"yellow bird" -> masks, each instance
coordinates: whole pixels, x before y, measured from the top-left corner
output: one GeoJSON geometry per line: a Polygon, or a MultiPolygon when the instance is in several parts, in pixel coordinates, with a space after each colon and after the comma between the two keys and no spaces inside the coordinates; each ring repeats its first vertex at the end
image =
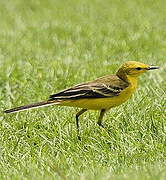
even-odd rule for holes
{"type": "Polygon", "coordinates": [[[102,126],[102,120],[105,112],[112,108],[120,105],[129,99],[136,89],[137,87],[137,80],[140,75],[147,71],[155,69],[159,69],[159,67],[153,66],[148,65],[140,62],[132,61],[128,61],[121,66],[115,75],[110,75],[99,78],[93,81],[82,83],[67,89],[61,91],[57,93],[50,96],[48,100],[32,104],[22,106],[7,110],[3,111],[6,113],[12,113],[25,110],[43,106],[53,105],[54,104],[58,105],[65,106],[77,107],[82,108],[76,115],[76,123],[78,134],[78,138],[80,141],[79,130],[79,116],[88,110],[100,110],[100,114],[97,123],[100,126],[102,126]]]}

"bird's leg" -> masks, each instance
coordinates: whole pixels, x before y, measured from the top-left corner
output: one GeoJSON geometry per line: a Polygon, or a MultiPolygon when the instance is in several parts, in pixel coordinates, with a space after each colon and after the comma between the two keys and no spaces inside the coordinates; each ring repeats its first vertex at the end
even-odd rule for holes
{"type": "Polygon", "coordinates": [[[104,115],[106,111],[106,109],[102,109],[100,112],[99,118],[97,122],[98,125],[104,128],[104,126],[102,124],[102,120],[104,115]]]}
{"type": "Polygon", "coordinates": [[[77,134],[79,140],[81,140],[81,138],[79,134],[80,134],[79,131],[79,116],[83,114],[83,113],[87,111],[87,109],[83,109],[79,111],[76,115],[76,122],[77,132],[78,136],[77,134]]]}

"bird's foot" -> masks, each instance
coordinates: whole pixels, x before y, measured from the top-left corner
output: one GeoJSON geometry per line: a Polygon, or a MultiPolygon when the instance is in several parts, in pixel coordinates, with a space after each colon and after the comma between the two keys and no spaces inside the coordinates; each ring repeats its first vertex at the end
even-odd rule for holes
{"type": "Polygon", "coordinates": [[[78,135],[77,137],[79,141],[81,141],[81,137],[78,135]]]}
{"type": "Polygon", "coordinates": [[[99,123],[97,123],[100,127],[105,128],[103,124],[99,123]]]}

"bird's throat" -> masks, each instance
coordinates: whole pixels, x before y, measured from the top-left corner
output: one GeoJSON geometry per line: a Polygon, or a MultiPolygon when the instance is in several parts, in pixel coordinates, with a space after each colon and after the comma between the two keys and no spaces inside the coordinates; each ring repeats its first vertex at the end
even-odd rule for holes
{"type": "Polygon", "coordinates": [[[138,76],[132,76],[128,75],[126,77],[126,81],[134,88],[132,89],[136,89],[137,88],[138,76]]]}

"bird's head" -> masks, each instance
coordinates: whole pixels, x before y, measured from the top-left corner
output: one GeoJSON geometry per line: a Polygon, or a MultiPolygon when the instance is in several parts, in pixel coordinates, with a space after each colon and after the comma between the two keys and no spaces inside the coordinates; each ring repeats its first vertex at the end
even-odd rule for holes
{"type": "Polygon", "coordinates": [[[155,66],[148,65],[140,62],[134,61],[127,61],[127,62],[123,64],[120,68],[117,73],[117,76],[121,77],[121,78],[129,76],[132,77],[137,77],[143,73],[148,71],[151,70],[155,69],[159,69],[159,67],[155,66]]]}

